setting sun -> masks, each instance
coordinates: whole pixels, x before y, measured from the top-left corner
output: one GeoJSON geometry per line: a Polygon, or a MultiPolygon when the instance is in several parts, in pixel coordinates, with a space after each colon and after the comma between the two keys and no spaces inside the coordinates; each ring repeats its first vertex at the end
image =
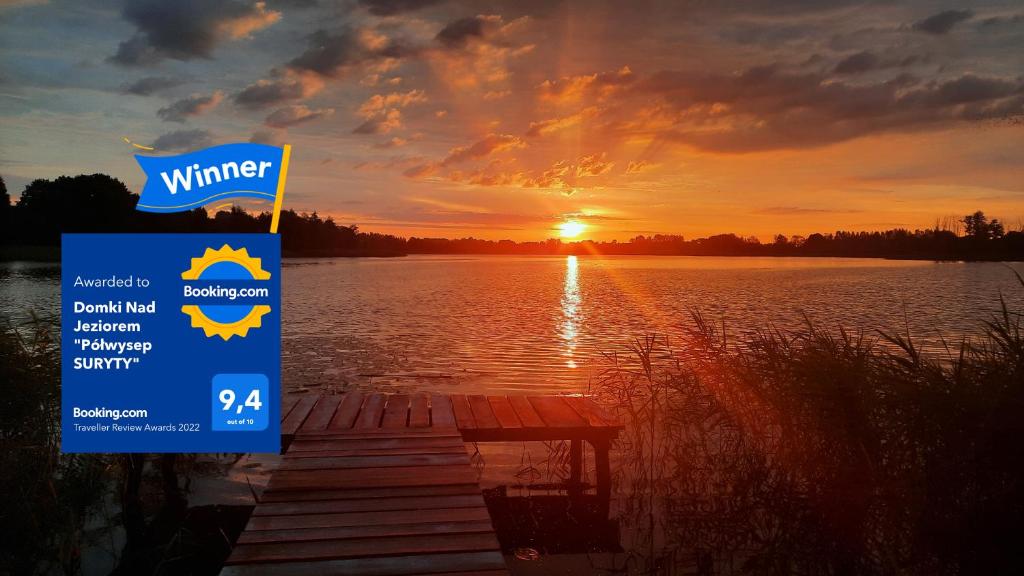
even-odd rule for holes
{"type": "Polygon", "coordinates": [[[584,232],[586,228],[585,224],[578,221],[571,220],[561,223],[558,227],[560,232],[560,236],[564,238],[575,238],[584,232]]]}

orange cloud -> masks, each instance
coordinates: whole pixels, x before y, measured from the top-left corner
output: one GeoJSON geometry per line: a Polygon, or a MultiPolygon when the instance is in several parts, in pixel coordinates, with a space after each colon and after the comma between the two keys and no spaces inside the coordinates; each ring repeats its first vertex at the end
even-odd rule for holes
{"type": "Polygon", "coordinates": [[[557,162],[534,177],[528,178],[523,182],[523,187],[550,188],[557,187],[572,188],[564,179],[568,176],[572,174],[573,168],[572,164],[565,160],[557,162]]]}
{"type": "Polygon", "coordinates": [[[536,122],[531,122],[525,136],[532,137],[544,136],[579,125],[586,119],[591,118],[598,113],[598,108],[592,106],[568,116],[554,118],[536,122]]]}
{"type": "Polygon", "coordinates": [[[598,155],[589,155],[580,158],[576,166],[576,174],[578,177],[591,176],[596,176],[607,173],[614,165],[614,163],[605,161],[605,152],[598,155]]]}
{"type": "Polygon", "coordinates": [[[360,134],[386,134],[403,127],[400,109],[390,109],[381,115],[377,115],[367,120],[353,130],[353,133],[360,134]]]}
{"type": "Polygon", "coordinates": [[[357,114],[364,118],[369,118],[386,113],[387,109],[392,108],[403,108],[415,103],[427,102],[427,98],[423,90],[411,90],[403,93],[393,92],[385,95],[381,94],[377,94],[372,96],[362,104],[358,110],[357,114]]]}
{"type": "Polygon", "coordinates": [[[443,168],[454,164],[485,157],[495,153],[518,148],[522,148],[526,146],[525,142],[519,137],[506,134],[489,134],[484,138],[468,146],[453,148],[440,164],[443,168]]]}
{"type": "Polygon", "coordinates": [[[523,180],[523,176],[521,172],[516,172],[496,170],[497,163],[494,163],[483,169],[471,171],[453,171],[446,176],[452,181],[469,184],[477,186],[505,186],[520,185],[523,180]]]}
{"type": "Polygon", "coordinates": [[[625,170],[625,174],[629,175],[633,174],[637,174],[660,167],[660,164],[650,162],[643,160],[636,160],[634,161],[629,161],[625,170]]]}
{"type": "Polygon", "coordinates": [[[506,88],[502,86],[510,77],[508,62],[532,51],[536,46],[521,43],[517,37],[530,20],[525,16],[505,23],[500,15],[480,15],[452,21],[437,34],[436,39],[442,48],[423,52],[427,59],[433,66],[436,75],[451,87],[464,90],[476,88],[487,87],[492,96],[502,93],[506,88]]]}
{"type": "Polygon", "coordinates": [[[393,137],[381,143],[375,144],[374,147],[380,149],[391,149],[400,147],[405,146],[409,140],[398,137],[393,137]]]}
{"type": "Polygon", "coordinates": [[[281,12],[266,10],[266,2],[255,2],[252,10],[232,19],[228,19],[218,24],[218,30],[233,39],[239,39],[247,37],[252,33],[267,27],[280,20],[281,12]]]}
{"type": "Polygon", "coordinates": [[[585,97],[597,99],[603,98],[636,80],[635,75],[627,65],[616,71],[566,77],[555,81],[547,80],[538,85],[540,99],[558,103],[566,103],[578,101],[585,97]]]}
{"type": "Polygon", "coordinates": [[[415,179],[424,178],[432,175],[436,173],[438,167],[436,163],[426,163],[413,166],[407,169],[403,173],[404,176],[415,179]]]}
{"type": "Polygon", "coordinates": [[[494,91],[489,91],[483,94],[483,99],[486,101],[490,101],[499,100],[505,98],[511,94],[511,90],[498,90],[494,91]]]}
{"type": "MultiPolygon", "coordinates": [[[[455,182],[479,186],[514,186],[524,188],[537,188],[560,189],[565,196],[570,196],[577,192],[579,179],[605,175],[612,169],[614,163],[606,160],[606,153],[582,156],[575,162],[567,160],[557,161],[549,167],[539,171],[514,169],[515,160],[492,160],[485,167],[473,170],[452,170],[443,175],[445,179],[455,182]]],[[[404,175],[411,178],[423,178],[435,175],[453,162],[442,162],[415,166],[405,171],[404,175]]],[[[491,142],[472,151],[473,158],[486,157],[485,148],[492,152],[517,146],[511,145],[507,148],[491,142]]],[[[453,149],[453,154],[471,155],[471,149],[487,139],[471,146],[453,149]]]]}

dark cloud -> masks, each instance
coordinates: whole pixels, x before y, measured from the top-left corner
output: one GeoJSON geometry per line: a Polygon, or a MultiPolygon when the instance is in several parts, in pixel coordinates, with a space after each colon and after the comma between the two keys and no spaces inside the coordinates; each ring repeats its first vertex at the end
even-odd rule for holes
{"type": "Polygon", "coordinates": [[[866,51],[862,51],[846,57],[837,64],[834,70],[835,74],[857,74],[872,70],[878,67],[880,62],[880,58],[872,52],[866,51]]]}
{"type": "Polygon", "coordinates": [[[777,17],[781,15],[796,16],[800,15],[838,11],[853,5],[876,4],[884,4],[885,0],[881,2],[860,0],[747,0],[728,2],[710,2],[706,0],[675,0],[664,3],[670,8],[681,14],[697,14],[762,15],[766,14],[777,17]]]}
{"type": "Polygon", "coordinates": [[[938,13],[919,21],[915,22],[911,27],[915,30],[934,35],[944,35],[953,29],[956,25],[973,17],[973,12],[969,10],[958,10],[952,9],[938,13]]]}
{"type": "Polygon", "coordinates": [[[159,109],[157,114],[162,120],[183,123],[187,118],[200,115],[214,108],[223,100],[223,92],[217,91],[209,95],[205,95],[195,94],[183,99],[178,100],[166,107],[159,109]]]}
{"type": "MultiPolygon", "coordinates": [[[[346,28],[334,33],[324,30],[318,30],[308,36],[308,46],[306,50],[287,64],[287,68],[294,71],[305,71],[331,78],[343,75],[351,66],[383,58],[399,58],[411,54],[414,50],[385,38],[380,37],[381,46],[368,46],[365,37],[361,38],[358,32],[346,28]]],[[[363,29],[363,33],[369,32],[363,29]]]]}
{"type": "Polygon", "coordinates": [[[1016,14],[1011,16],[986,18],[979,23],[979,27],[987,30],[990,29],[1006,26],[1017,26],[1024,23],[1024,14],[1016,14]]]}
{"type": "Polygon", "coordinates": [[[172,2],[161,0],[135,0],[125,4],[122,13],[123,18],[136,26],[137,32],[130,38],[120,43],[117,52],[109,59],[115,63],[128,66],[152,64],[166,58],[185,60],[210,57],[213,50],[222,41],[244,37],[275,22],[281,15],[277,12],[267,10],[263,2],[250,3],[237,0],[179,0],[172,2]]]}
{"type": "Polygon", "coordinates": [[[273,8],[292,8],[299,9],[312,8],[319,5],[319,0],[268,0],[267,4],[273,8]]]}
{"type": "Polygon", "coordinates": [[[679,72],[662,72],[641,83],[631,96],[656,95],[661,101],[660,119],[675,118],[675,125],[670,130],[645,124],[642,118],[609,122],[608,129],[628,131],[657,130],[667,138],[708,150],[738,152],[786,148],[817,147],[870,134],[940,128],[959,122],[1017,117],[1024,114],[1024,85],[1021,81],[965,75],[951,80],[923,84],[906,75],[888,81],[871,84],[850,84],[832,81],[827,75],[814,73],[803,74],[786,72],[775,66],[751,68],[738,75],[694,74],[679,72]]]}
{"type": "Polygon", "coordinates": [[[832,72],[841,75],[851,75],[860,74],[876,70],[891,68],[903,68],[927,61],[929,58],[916,55],[911,55],[900,58],[884,58],[869,51],[862,51],[850,55],[839,61],[832,72]]]}
{"type": "Polygon", "coordinates": [[[284,142],[283,136],[281,132],[276,130],[268,130],[266,131],[257,131],[253,133],[249,140],[250,142],[278,146],[282,145],[284,142]]]}
{"type": "Polygon", "coordinates": [[[179,86],[185,83],[183,79],[171,77],[165,77],[158,76],[154,77],[145,77],[130,83],[125,83],[121,88],[122,93],[144,96],[148,96],[161,91],[179,86]]]}
{"type": "Polygon", "coordinates": [[[186,151],[206,147],[212,143],[212,136],[209,131],[201,129],[194,129],[192,130],[180,130],[167,133],[160,136],[153,142],[152,146],[158,151],[186,151]]]}
{"type": "Polygon", "coordinates": [[[434,5],[441,4],[444,0],[359,0],[359,5],[367,8],[370,13],[379,16],[389,16],[414,11],[434,5]]]}
{"type": "Polygon", "coordinates": [[[932,106],[949,106],[995,100],[1016,94],[1024,94],[1024,87],[1017,81],[1012,81],[996,78],[985,78],[967,74],[956,79],[941,83],[928,89],[924,89],[909,93],[904,99],[909,103],[915,102],[932,106]]]}
{"type": "Polygon", "coordinates": [[[158,63],[162,58],[161,54],[141,35],[137,35],[120,43],[117,52],[108,59],[113,63],[125,66],[148,66],[158,63]]]}
{"type": "Polygon", "coordinates": [[[279,109],[267,116],[264,122],[267,126],[275,128],[285,128],[296,125],[331,116],[334,112],[332,108],[320,109],[311,109],[303,105],[294,105],[279,109]]]}
{"type": "Polygon", "coordinates": [[[269,79],[261,79],[243,89],[233,97],[234,102],[243,107],[253,109],[276,105],[292,100],[304,98],[317,92],[322,88],[323,82],[317,76],[306,74],[283,73],[277,72],[269,79]]]}
{"type": "Polygon", "coordinates": [[[309,46],[302,54],[290,61],[288,65],[290,69],[312,71],[322,76],[333,77],[339,75],[344,68],[358,61],[362,55],[362,49],[354,33],[348,29],[336,34],[332,34],[324,30],[318,30],[309,36],[308,41],[309,46]]]}
{"type": "Polygon", "coordinates": [[[272,71],[271,78],[258,80],[233,96],[235,103],[248,108],[258,108],[306,98],[320,91],[326,80],[342,77],[354,67],[390,58],[399,58],[411,54],[412,50],[370,30],[355,31],[348,28],[335,32],[319,29],[308,36],[306,50],[283,66],[272,71]]]}
{"type": "Polygon", "coordinates": [[[462,47],[472,38],[481,38],[500,26],[501,16],[477,15],[456,20],[449,23],[437,33],[436,38],[441,44],[451,48],[462,47]]]}
{"type": "Polygon", "coordinates": [[[722,37],[742,45],[762,45],[775,47],[814,36],[814,29],[801,22],[775,23],[769,23],[762,20],[751,22],[743,21],[726,28],[722,33],[722,37]]]}

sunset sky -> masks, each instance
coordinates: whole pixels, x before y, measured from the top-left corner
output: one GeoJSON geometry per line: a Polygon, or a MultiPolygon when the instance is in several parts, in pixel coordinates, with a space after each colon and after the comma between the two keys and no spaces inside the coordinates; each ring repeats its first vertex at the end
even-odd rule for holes
{"type": "Polygon", "coordinates": [[[110,173],[137,191],[145,180],[123,138],[172,154],[216,143],[251,141],[294,145],[285,207],[319,212],[367,230],[405,235],[534,240],[556,236],[567,219],[585,224],[582,237],[623,240],[639,234],[681,233],[691,238],[725,231],[768,238],[775,233],[930,227],[939,219],[981,209],[1017,228],[1024,222],[1024,6],[1019,2],[968,5],[962,2],[856,2],[801,0],[653,2],[373,0],[183,1],[98,2],[94,0],[3,2],[0,8],[0,172],[14,198],[31,179],[99,172],[110,173]]]}

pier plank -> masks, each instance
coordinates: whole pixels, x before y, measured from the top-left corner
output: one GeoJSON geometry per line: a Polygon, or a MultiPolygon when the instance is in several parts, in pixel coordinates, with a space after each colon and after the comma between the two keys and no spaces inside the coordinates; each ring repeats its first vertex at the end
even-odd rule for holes
{"type": "Polygon", "coordinates": [[[475,483],[435,486],[385,487],[366,487],[347,489],[328,489],[297,492],[266,490],[261,498],[261,502],[284,502],[340,500],[349,499],[376,498],[382,498],[479,494],[481,488],[475,483]]]}
{"type": "Polygon", "coordinates": [[[301,430],[325,430],[330,422],[338,406],[342,400],[342,396],[336,395],[324,395],[319,399],[301,427],[301,430]]]}
{"type": "MultiPolygon", "coordinates": [[[[375,430],[357,428],[348,433],[338,430],[331,434],[314,431],[296,435],[226,563],[221,574],[405,574],[409,575],[450,572],[507,574],[490,518],[462,439],[454,427],[405,427],[375,430]]],[[[325,408],[314,423],[332,422],[325,408]]],[[[388,417],[387,402],[380,406],[381,422],[388,417]]]]}
{"type": "Polygon", "coordinates": [[[508,399],[510,404],[514,409],[517,416],[525,428],[544,428],[544,422],[530,403],[527,397],[523,396],[510,396],[508,399]]]}
{"type": "Polygon", "coordinates": [[[395,394],[388,397],[381,425],[382,428],[392,429],[393,428],[406,428],[409,417],[409,411],[410,399],[408,395],[404,394],[395,394]]]}
{"type": "Polygon", "coordinates": [[[464,454],[417,454],[374,456],[356,456],[284,459],[279,470],[318,470],[356,468],[428,466],[469,464],[469,458],[464,454]]]}
{"type": "Polygon", "coordinates": [[[437,437],[441,435],[453,437],[459,437],[462,433],[456,428],[445,428],[434,427],[427,429],[403,428],[399,429],[377,428],[356,428],[348,430],[321,430],[317,431],[307,430],[300,430],[300,438],[307,439],[323,439],[348,440],[394,438],[437,437]]]}
{"type": "Polygon", "coordinates": [[[498,422],[500,428],[507,429],[517,429],[522,427],[522,423],[517,415],[508,398],[504,396],[488,396],[487,399],[490,404],[492,411],[498,422]]]}
{"type": "Polygon", "coordinates": [[[378,538],[366,538],[358,541],[342,540],[277,543],[243,544],[235,547],[232,556],[234,563],[275,562],[300,558],[304,560],[323,560],[364,557],[368,549],[378,556],[400,556],[437,553],[442,552],[466,552],[496,550],[500,548],[494,534],[458,534],[393,536],[378,538]]]}
{"type": "Polygon", "coordinates": [[[294,515],[282,516],[252,516],[246,527],[246,531],[259,530],[274,530],[285,529],[383,525],[463,521],[482,521],[490,519],[486,506],[477,508],[466,508],[423,510],[406,510],[294,515]]]}
{"type": "Polygon", "coordinates": [[[357,487],[370,485],[390,487],[395,486],[417,486],[447,484],[460,484],[476,481],[476,472],[467,466],[456,465],[450,466],[375,468],[362,468],[347,470],[328,470],[302,471],[280,470],[272,476],[268,486],[278,490],[300,490],[357,487]]]}
{"type": "Polygon", "coordinates": [[[340,395],[285,395],[281,402],[282,433],[291,442],[221,573],[228,576],[320,574],[470,576],[508,574],[478,482],[478,472],[471,467],[465,442],[488,441],[571,440],[576,447],[584,440],[594,445],[599,497],[609,491],[608,448],[623,425],[587,397],[394,394],[349,392],[340,395]]]}
{"type": "Polygon", "coordinates": [[[478,494],[471,495],[425,496],[336,500],[322,502],[313,501],[286,502],[263,504],[254,511],[254,516],[272,516],[375,511],[438,509],[443,508],[477,508],[485,506],[482,496],[478,494]]]}
{"type": "Polygon", "coordinates": [[[530,403],[544,422],[546,426],[554,428],[585,428],[589,424],[560,396],[528,396],[530,403]]]}
{"type": "Polygon", "coordinates": [[[374,429],[379,427],[383,413],[387,398],[384,394],[375,393],[366,397],[364,401],[360,412],[355,423],[354,428],[361,429],[374,429]]]}
{"type": "Polygon", "coordinates": [[[328,427],[329,430],[349,429],[353,427],[357,416],[361,408],[364,398],[363,394],[356,392],[346,393],[341,403],[338,407],[328,427]]]}
{"type": "Polygon", "coordinates": [[[612,422],[606,420],[597,409],[596,404],[583,397],[565,397],[565,401],[574,409],[576,413],[586,421],[588,425],[593,427],[614,426],[612,422]]]}
{"type": "Polygon", "coordinates": [[[282,396],[281,405],[281,421],[283,422],[287,417],[298,401],[300,397],[299,395],[287,394],[282,396]]]}
{"type": "MultiPolygon", "coordinates": [[[[364,449],[382,449],[406,447],[445,447],[456,446],[462,443],[461,438],[438,437],[413,438],[405,442],[400,438],[381,438],[377,439],[365,438],[359,444],[351,443],[341,445],[358,446],[364,449]]],[[[335,438],[327,437],[310,437],[300,436],[293,443],[288,452],[316,451],[338,449],[340,445],[335,438]]]]}
{"type": "Polygon", "coordinates": [[[409,427],[414,428],[425,428],[430,426],[430,413],[429,400],[427,396],[422,394],[416,394],[411,397],[409,415],[409,427]]]}
{"type": "Polygon", "coordinates": [[[455,415],[456,423],[459,429],[471,429],[476,428],[474,417],[468,400],[466,396],[460,394],[451,396],[451,403],[455,415]]]}
{"type": "Polygon", "coordinates": [[[317,395],[305,395],[300,398],[288,415],[281,424],[281,434],[286,435],[294,435],[306,419],[319,398],[317,395]]]}
{"type": "Polygon", "coordinates": [[[254,564],[243,564],[227,566],[221,574],[225,576],[313,576],[336,575],[359,576],[415,576],[421,574],[457,573],[478,570],[498,571],[499,574],[508,574],[502,555],[497,551],[484,551],[486,552],[429,554],[414,556],[392,556],[308,562],[297,562],[254,564]]]}
{"type": "Polygon", "coordinates": [[[367,449],[335,449],[319,451],[312,451],[294,452],[288,453],[291,459],[341,457],[348,456],[389,456],[407,454],[419,455],[438,454],[461,454],[465,451],[463,445],[454,445],[452,446],[413,448],[367,449]]]}
{"type": "Polygon", "coordinates": [[[431,395],[431,422],[434,427],[456,427],[456,421],[451,400],[449,396],[437,394],[431,395]]]}
{"type": "Polygon", "coordinates": [[[429,534],[489,533],[493,530],[490,521],[448,522],[390,525],[320,528],[306,528],[244,532],[238,539],[238,544],[274,542],[357,539],[357,538],[429,534]]]}
{"type": "Polygon", "coordinates": [[[472,412],[475,423],[475,427],[479,429],[496,429],[501,427],[498,422],[491,407],[491,405],[486,396],[482,395],[469,395],[467,398],[472,412]]]}

